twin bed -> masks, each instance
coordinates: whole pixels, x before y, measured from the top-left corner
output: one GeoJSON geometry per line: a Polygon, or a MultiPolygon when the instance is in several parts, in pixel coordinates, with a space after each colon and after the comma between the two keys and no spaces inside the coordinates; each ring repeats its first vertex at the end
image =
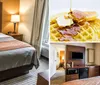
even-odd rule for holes
{"type": "MultiPolygon", "coordinates": [[[[39,65],[38,60],[36,55],[36,51],[35,48],[28,44],[17,40],[10,36],[6,35],[2,33],[0,33],[0,82],[7,79],[22,75],[23,74],[28,73],[32,68],[34,66],[37,68],[39,65]]],[[[3,7],[2,4],[4,3],[0,2],[0,32],[2,32],[2,11],[3,7]]]]}
{"type": "Polygon", "coordinates": [[[2,33],[0,33],[0,81],[10,78],[21,75],[21,74],[26,73],[31,69],[32,69],[33,65],[37,68],[39,64],[38,65],[38,60],[36,56],[36,52],[35,48],[28,44],[24,42],[17,40],[10,36],[6,35],[2,33]]]}

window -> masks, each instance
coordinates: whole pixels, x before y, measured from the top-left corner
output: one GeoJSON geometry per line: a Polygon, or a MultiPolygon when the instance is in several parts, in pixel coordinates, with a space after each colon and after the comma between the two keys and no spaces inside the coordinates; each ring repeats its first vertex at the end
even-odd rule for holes
{"type": "Polygon", "coordinates": [[[49,1],[46,0],[45,12],[44,16],[44,20],[43,33],[42,43],[48,43],[49,39],[49,7],[47,2],[49,1]]]}

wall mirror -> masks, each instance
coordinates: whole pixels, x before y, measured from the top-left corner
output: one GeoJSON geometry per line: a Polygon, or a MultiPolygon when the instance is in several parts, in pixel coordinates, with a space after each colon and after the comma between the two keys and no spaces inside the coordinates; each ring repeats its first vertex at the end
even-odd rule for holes
{"type": "Polygon", "coordinates": [[[87,60],[88,58],[88,63],[90,63],[94,64],[95,62],[95,50],[90,48],[88,49],[87,50],[87,58],[88,56],[87,60]]]}

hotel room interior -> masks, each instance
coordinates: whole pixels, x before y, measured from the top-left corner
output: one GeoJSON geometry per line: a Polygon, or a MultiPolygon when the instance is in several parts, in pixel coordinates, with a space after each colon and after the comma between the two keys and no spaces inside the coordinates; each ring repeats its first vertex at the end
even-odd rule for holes
{"type": "Polygon", "coordinates": [[[100,56],[99,58],[100,52],[100,43],[78,43],[62,44],[58,44],[52,43],[50,46],[50,55],[51,53],[50,58],[53,61],[50,61],[50,73],[51,81],[51,85],[56,85],[54,84],[59,85],[95,85],[100,84],[100,56]]]}
{"type": "Polygon", "coordinates": [[[42,80],[43,81],[46,82],[44,85],[48,83],[47,81],[48,77],[48,71],[45,72],[47,77],[47,79],[46,79],[42,76],[46,75],[42,73],[49,68],[49,47],[48,40],[49,42],[48,23],[49,23],[48,20],[48,0],[0,0],[0,85],[41,85],[42,80]]]}

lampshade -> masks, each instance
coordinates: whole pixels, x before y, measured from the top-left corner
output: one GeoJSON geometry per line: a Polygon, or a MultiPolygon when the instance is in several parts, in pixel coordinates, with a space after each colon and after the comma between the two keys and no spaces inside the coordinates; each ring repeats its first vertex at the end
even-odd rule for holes
{"type": "Polygon", "coordinates": [[[20,22],[20,16],[18,15],[11,15],[11,22],[17,23],[15,22],[20,22]]]}

